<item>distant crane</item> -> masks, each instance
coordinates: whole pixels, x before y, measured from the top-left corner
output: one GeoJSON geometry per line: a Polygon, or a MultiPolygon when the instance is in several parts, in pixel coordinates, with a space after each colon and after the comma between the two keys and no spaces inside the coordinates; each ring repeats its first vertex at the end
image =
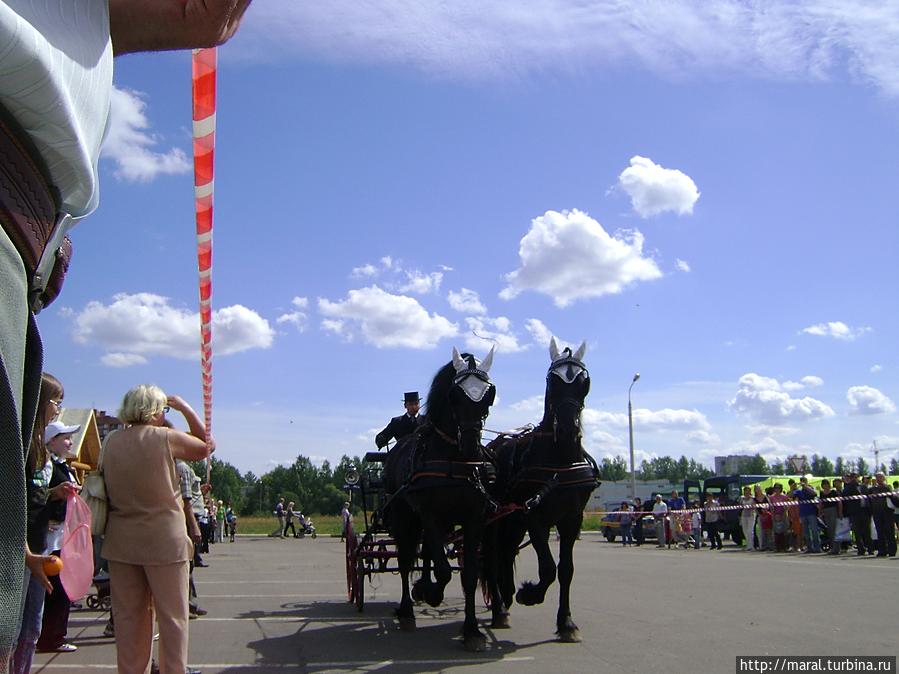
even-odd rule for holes
{"type": "Polygon", "coordinates": [[[879,455],[881,451],[888,452],[895,451],[899,448],[892,447],[880,448],[879,449],[876,443],[876,440],[872,440],[874,456],[875,456],[874,471],[880,470],[880,466],[879,455]]]}

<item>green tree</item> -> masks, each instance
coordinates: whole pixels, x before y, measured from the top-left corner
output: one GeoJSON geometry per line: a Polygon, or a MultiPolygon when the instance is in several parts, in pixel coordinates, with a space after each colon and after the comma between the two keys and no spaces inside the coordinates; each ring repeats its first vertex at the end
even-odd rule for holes
{"type": "Polygon", "coordinates": [[[636,478],[642,480],[653,480],[657,478],[652,463],[644,459],[641,463],[636,478]]]}
{"type": "Polygon", "coordinates": [[[847,468],[843,459],[841,456],[838,456],[835,463],[834,468],[834,474],[840,476],[846,475],[847,468]]]}
{"type": "Polygon", "coordinates": [[[699,480],[712,476],[714,472],[702,464],[697,462],[692,458],[689,463],[689,469],[685,478],[699,480]]]}
{"type": "Polygon", "coordinates": [[[782,460],[776,460],[769,465],[769,474],[774,475],[785,475],[785,466],[782,460]]]}
{"type": "Polygon", "coordinates": [[[743,468],[745,474],[754,475],[765,475],[769,474],[769,466],[763,457],[757,453],[743,463],[743,468]]]}
{"type": "Polygon", "coordinates": [[[629,476],[628,465],[624,458],[619,455],[611,459],[608,457],[603,458],[599,466],[601,478],[607,481],[618,481],[626,479],[629,476]]]}
{"type": "Polygon", "coordinates": [[[899,459],[895,458],[890,460],[889,469],[889,475],[899,475],[899,459]]]}
{"type": "Polygon", "coordinates": [[[869,470],[869,466],[862,457],[859,457],[856,462],[856,470],[860,475],[864,475],[868,474],[869,470]]]}

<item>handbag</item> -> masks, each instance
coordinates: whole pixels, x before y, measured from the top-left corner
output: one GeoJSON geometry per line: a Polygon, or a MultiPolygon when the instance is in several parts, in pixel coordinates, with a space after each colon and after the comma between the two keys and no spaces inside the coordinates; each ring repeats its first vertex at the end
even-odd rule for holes
{"type": "Polygon", "coordinates": [[[60,579],[67,598],[71,601],[78,601],[87,594],[92,582],[94,565],[91,533],[92,525],[92,514],[88,505],[76,493],[67,499],[67,510],[60,553],[63,563],[63,567],[60,573],[60,579]]]}
{"type": "Polygon", "coordinates": [[[103,441],[98,459],[97,469],[85,475],[82,487],[81,496],[88,506],[91,513],[91,535],[96,536],[104,536],[108,513],[108,500],[102,468],[102,464],[107,440],[103,441]]]}

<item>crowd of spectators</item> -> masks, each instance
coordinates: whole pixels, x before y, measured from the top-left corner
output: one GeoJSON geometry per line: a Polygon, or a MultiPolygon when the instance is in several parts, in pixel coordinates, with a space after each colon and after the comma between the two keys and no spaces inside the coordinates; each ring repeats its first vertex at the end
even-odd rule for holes
{"type": "Polygon", "coordinates": [[[667,500],[660,494],[655,495],[653,502],[645,504],[637,497],[633,503],[625,501],[614,514],[623,546],[642,546],[646,541],[645,529],[651,520],[658,548],[698,549],[706,546],[713,551],[723,549],[722,534],[730,533],[732,540],[742,540],[744,550],[751,551],[822,553],[837,555],[853,548],[858,556],[896,557],[899,520],[899,480],[889,484],[883,472],[861,477],[852,471],[842,478],[823,479],[818,490],[806,478],[788,480],[786,489],[779,482],[766,488],[745,486],[738,501],[732,505],[723,505],[714,493],[707,493],[704,504],[697,500],[688,503],[675,490],[667,500]],[[738,518],[727,517],[733,510],[738,510],[738,518]]]}

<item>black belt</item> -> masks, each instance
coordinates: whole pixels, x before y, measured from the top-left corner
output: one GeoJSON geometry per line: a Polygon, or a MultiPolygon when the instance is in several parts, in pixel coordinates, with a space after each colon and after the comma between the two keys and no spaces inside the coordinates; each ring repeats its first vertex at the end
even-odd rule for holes
{"type": "Polygon", "coordinates": [[[68,215],[60,216],[55,192],[51,187],[36,152],[32,150],[30,140],[8,113],[0,107],[0,223],[20,255],[26,271],[29,290],[28,301],[30,309],[36,313],[49,304],[59,295],[72,255],[72,245],[65,232],[71,220],[68,215]]]}

